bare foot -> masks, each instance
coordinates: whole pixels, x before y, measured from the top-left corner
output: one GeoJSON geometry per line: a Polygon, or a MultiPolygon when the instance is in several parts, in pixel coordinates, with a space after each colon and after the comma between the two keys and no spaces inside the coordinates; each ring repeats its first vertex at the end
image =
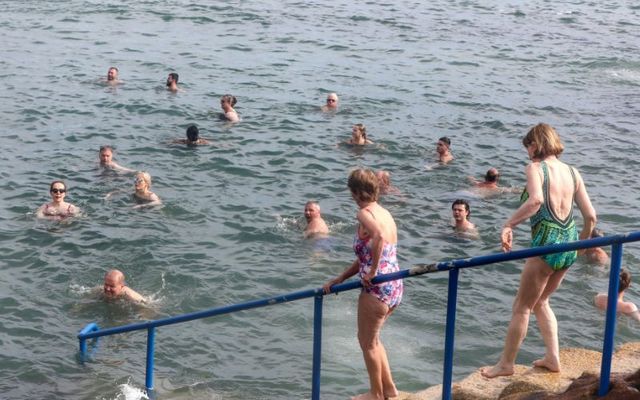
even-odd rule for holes
{"type": "Polygon", "coordinates": [[[499,364],[494,365],[496,366],[481,368],[480,372],[483,377],[491,379],[500,376],[509,376],[514,374],[514,370],[513,366],[509,367],[505,367],[499,364]]]}
{"type": "Polygon", "coordinates": [[[560,372],[560,364],[559,360],[554,360],[550,361],[546,357],[541,359],[533,361],[533,366],[547,369],[552,372],[560,372]]]}
{"type": "Polygon", "coordinates": [[[393,383],[391,388],[384,388],[384,399],[394,398],[398,396],[399,394],[396,387],[395,386],[393,383]]]}
{"type": "Polygon", "coordinates": [[[366,392],[368,393],[361,394],[357,396],[351,398],[351,400],[384,400],[384,398],[382,397],[377,397],[370,393],[371,392],[366,392]]]}

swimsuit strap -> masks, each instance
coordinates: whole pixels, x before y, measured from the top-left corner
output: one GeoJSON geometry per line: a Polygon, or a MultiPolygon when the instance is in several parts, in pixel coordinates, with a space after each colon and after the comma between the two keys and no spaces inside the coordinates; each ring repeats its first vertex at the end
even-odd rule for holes
{"type": "Polygon", "coordinates": [[[566,218],[563,220],[556,216],[551,206],[550,189],[550,184],[549,180],[548,167],[545,161],[540,162],[543,172],[543,186],[544,206],[546,209],[549,219],[550,219],[558,224],[562,227],[567,226],[573,219],[573,199],[575,195],[575,186],[576,188],[575,177],[572,169],[570,166],[569,168],[571,172],[574,184],[574,193],[572,197],[572,202],[570,211],[566,218]]]}

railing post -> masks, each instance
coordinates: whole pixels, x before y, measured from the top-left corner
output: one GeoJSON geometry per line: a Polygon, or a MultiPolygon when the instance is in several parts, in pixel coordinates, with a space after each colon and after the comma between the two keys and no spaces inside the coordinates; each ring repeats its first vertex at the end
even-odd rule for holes
{"type": "Polygon", "coordinates": [[[146,377],[145,384],[147,392],[151,398],[153,395],[153,382],[154,378],[153,374],[154,364],[155,335],[155,327],[149,327],[148,330],[147,343],[146,366],[146,377]]]}
{"type": "MultiPolygon", "coordinates": [[[[98,324],[94,323],[90,323],[83,328],[79,333],[78,337],[79,339],[79,343],[80,361],[83,362],[87,361],[89,357],[88,352],[87,339],[83,336],[87,334],[87,333],[99,330],[98,324]]],[[[94,345],[97,346],[98,339],[94,339],[94,345]]]]}
{"type": "Polygon", "coordinates": [[[314,325],[313,348],[312,386],[312,400],[320,400],[321,351],[322,331],[323,295],[322,293],[316,295],[314,299],[314,325]]]}
{"type": "Polygon", "coordinates": [[[610,383],[611,363],[614,346],[618,294],[619,280],[622,258],[622,243],[613,243],[612,250],[609,285],[607,307],[605,328],[605,332],[601,365],[600,380],[600,384],[598,392],[598,396],[605,396],[609,390],[610,383]]]}
{"type": "Polygon", "coordinates": [[[451,398],[453,361],[455,326],[456,310],[457,294],[459,270],[458,268],[454,268],[449,271],[448,290],[446,325],[446,330],[443,377],[442,400],[450,400],[451,398]]]}

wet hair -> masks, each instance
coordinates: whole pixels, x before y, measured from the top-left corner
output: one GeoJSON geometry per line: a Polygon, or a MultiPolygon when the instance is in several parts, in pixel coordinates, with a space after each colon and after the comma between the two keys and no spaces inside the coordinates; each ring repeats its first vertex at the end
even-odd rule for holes
{"type": "Polygon", "coordinates": [[[221,97],[221,99],[222,101],[230,103],[233,108],[237,102],[235,96],[228,94],[226,94],[221,97]]]}
{"type": "Polygon", "coordinates": [[[67,186],[64,181],[60,180],[55,180],[51,182],[50,187],[50,193],[54,186],[54,185],[58,183],[63,185],[65,190],[67,189],[67,186]]]}
{"type": "Polygon", "coordinates": [[[99,154],[102,154],[104,151],[109,150],[113,153],[114,151],[113,147],[109,145],[104,145],[99,148],[99,154]]]}
{"type": "Polygon", "coordinates": [[[192,142],[198,141],[199,137],[199,130],[197,126],[193,124],[187,127],[186,134],[188,140],[192,142]]]}
{"type": "Polygon", "coordinates": [[[177,83],[178,83],[179,77],[178,73],[169,73],[169,75],[172,79],[174,81],[177,83]]]}
{"type": "Polygon", "coordinates": [[[523,145],[527,147],[532,144],[534,144],[536,148],[533,154],[535,158],[544,158],[553,155],[558,156],[563,152],[564,148],[559,136],[553,127],[547,124],[540,123],[533,127],[532,127],[522,140],[523,145]]]}
{"type": "Polygon", "coordinates": [[[625,290],[630,286],[631,282],[631,276],[629,272],[625,269],[623,268],[620,273],[620,279],[618,292],[620,293],[625,290]]]}
{"type": "Polygon", "coordinates": [[[446,144],[448,148],[449,146],[450,148],[451,141],[448,137],[444,136],[446,137],[442,137],[437,140],[440,141],[446,144]]]}
{"type": "Polygon", "coordinates": [[[351,172],[349,176],[347,185],[356,200],[363,202],[373,202],[378,200],[379,196],[379,181],[374,172],[368,169],[359,168],[351,172]]]}
{"type": "Polygon", "coordinates": [[[358,129],[362,136],[365,141],[367,140],[366,127],[364,124],[360,123],[356,124],[353,126],[356,127],[358,129]]]}
{"type": "Polygon", "coordinates": [[[488,182],[497,182],[499,175],[499,173],[493,171],[495,170],[493,168],[488,170],[485,176],[485,181],[488,182]]]}
{"type": "Polygon", "coordinates": [[[135,176],[136,180],[138,176],[141,176],[147,185],[148,189],[152,188],[151,187],[152,183],[151,177],[149,173],[145,171],[138,171],[135,176]]]}
{"type": "Polygon", "coordinates": [[[590,235],[590,239],[591,238],[603,237],[604,236],[604,232],[603,231],[599,229],[594,227],[590,235]]]}
{"type": "Polygon", "coordinates": [[[469,204],[466,200],[462,199],[456,199],[452,204],[451,209],[453,210],[455,205],[464,205],[465,209],[467,212],[468,213],[467,218],[471,217],[470,216],[470,208],[469,204]]]}

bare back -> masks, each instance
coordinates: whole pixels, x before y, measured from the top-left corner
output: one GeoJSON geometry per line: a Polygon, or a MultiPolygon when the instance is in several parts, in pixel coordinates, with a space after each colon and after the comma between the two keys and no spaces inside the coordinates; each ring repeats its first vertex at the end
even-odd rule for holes
{"type": "Polygon", "coordinates": [[[370,234],[362,222],[362,217],[366,218],[371,217],[375,222],[376,226],[379,231],[382,238],[385,243],[397,244],[397,228],[394,220],[390,213],[387,210],[376,203],[360,210],[358,214],[358,218],[361,223],[357,234],[363,239],[370,234]]]}
{"type": "MultiPolygon", "coordinates": [[[[548,202],[547,207],[559,220],[565,220],[571,212],[575,194],[577,187],[577,178],[572,171],[572,167],[562,162],[556,158],[545,160],[548,170],[548,199],[544,199],[548,202]]],[[[542,182],[542,169],[540,169],[541,179],[542,182]]]]}

